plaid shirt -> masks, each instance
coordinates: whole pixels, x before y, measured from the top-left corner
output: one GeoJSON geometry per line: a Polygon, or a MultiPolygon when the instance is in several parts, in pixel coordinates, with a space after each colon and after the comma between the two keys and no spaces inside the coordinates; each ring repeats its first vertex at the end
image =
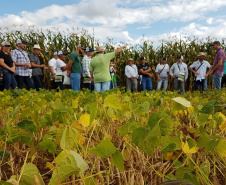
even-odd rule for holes
{"type": "MultiPolygon", "coordinates": [[[[30,62],[27,52],[25,51],[19,50],[18,48],[12,51],[12,60],[16,63],[30,63],[30,62]]],[[[16,71],[15,75],[24,76],[30,76],[31,74],[31,70],[26,66],[18,66],[16,67],[16,71]]]]}
{"type": "Polygon", "coordinates": [[[86,78],[90,78],[91,77],[90,74],[90,67],[91,57],[89,57],[86,55],[85,55],[82,61],[83,73],[83,77],[86,78]]]}

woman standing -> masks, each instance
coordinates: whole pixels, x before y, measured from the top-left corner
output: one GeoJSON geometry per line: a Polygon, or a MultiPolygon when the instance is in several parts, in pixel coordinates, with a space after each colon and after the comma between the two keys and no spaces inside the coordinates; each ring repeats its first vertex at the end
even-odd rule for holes
{"type": "Polygon", "coordinates": [[[7,41],[6,41],[2,43],[2,51],[0,51],[0,64],[3,69],[3,89],[5,89],[9,90],[11,86],[14,89],[18,87],[14,75],[16,71],[15,68],[15,64],[12,59],[11,57],[10,48],[11,46],[9,42],[7,41]]]}

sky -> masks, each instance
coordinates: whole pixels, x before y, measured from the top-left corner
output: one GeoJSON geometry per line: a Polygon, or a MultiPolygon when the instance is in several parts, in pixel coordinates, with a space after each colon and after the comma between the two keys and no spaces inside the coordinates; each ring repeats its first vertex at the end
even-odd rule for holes
{"type": "Polygon", "coordinates": [[[73,34],[71,33],[81,34],[82,30],[87,30],[90,35],[95,36],[95,40],[102,42],[106,42],[110,39],[111,41],[116,43],[139,44],[144,40],[159,46],[161,42],[174,38],[184,38],[188,37],[195,38],[204,39],[209,36],[219,40],[226,37],[226,0],[123,0],[41,0],[37,1],[29,0],[8,0],[1,4],[0,10],[0,32],[4,32],[14,30],[20,30],[25,32],[31,30],[37,31],[41,29],[45,31],[50,30],[57,32],[61,32],[65,34],[73,34]]]}

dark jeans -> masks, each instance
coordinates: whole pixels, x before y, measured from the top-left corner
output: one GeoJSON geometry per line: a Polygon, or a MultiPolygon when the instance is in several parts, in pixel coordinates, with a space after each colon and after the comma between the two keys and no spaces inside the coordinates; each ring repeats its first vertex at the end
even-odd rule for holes
{"type": "Polygon", "coordinates": [[[17,84],[16,80],[15,79],[14,74],[6,69],[3,69],[3,89],[5,89],[9,90],[10,88],[10,86],[14,89],[18,87],[17,84]]]}
{"type": "Polygon", "coordinates": [[[40,88],[41,90],[43,87],[43,82],[42,84],[43,76],[44,75],[34,75],[36,76],[32,76],[33,83],[34,87],[38,92],[40,88]]]}
{"type": "Polygon", "coordinates": [[[58,93],[59,89],[61,90],[64,90],[65,88],[63,84],[64,78],[64,76],[62,76],[62,82],[55,82],[56,88],[58,93]]]}
{"type": "MultiPolygon", "coordinates": [[[[221,85],[222,89],[225,85],[226,88],[226,74],[222,77],[221,85]]],[[[225,65],[226,65],[226,64],[225,63],[225,65]]]]}
{"type": "Polygon", "coordinates": [[[91,90],[91,83],[83,83],[84,88],[91,90]]]}
{"type": "Polygon", "coordinates": [[[31,79],[30,76],[22,76],[16,75],[15,78],[17,82],[18,86],[19,89],[23,89],[25,83],[26,86],[28,90],[29,89],[33,88],[33,84],[31,79]]]}
{"type": "Polygon", "coordinates": [[[207,87],[205,87],[206,79],[202,79],[201,81],[199,80],[195,81],[195,86],[196,90],[199,90],[200,92],[208,90],[207,89],[207,87]]]}

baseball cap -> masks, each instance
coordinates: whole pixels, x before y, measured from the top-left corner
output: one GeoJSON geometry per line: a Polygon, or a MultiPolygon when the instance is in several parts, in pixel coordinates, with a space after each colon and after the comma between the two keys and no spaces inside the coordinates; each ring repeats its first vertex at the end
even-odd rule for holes
{"type": "Polygon", "coordinates": [[[94,50],[92,48],[88,47],[87,46],[85,52],[93,52],[94,50]]]}
{"type": "Polygon", "coordinates": [[[53,56],[54,54],[54,56],[59,54],[58,53],[57,51],[55,52],[54,52],[53,56]]]}
{"type": "Polygon", "coordinates": [[[62,52],[64,51],[59,51],[58,53],[58,57],[60,55],[67,55],[67,53],[62,52]]]}
{"type": "Polygon", "coordinates": [[[177,59],[182,59],[183,61],[183,56],[177,56],[177,59]]]}
{"type": "Polygon", "coordinates": [[[210,46],[214,46],[212,45],[219,44],[220,46],[220,42],[219,41],[215,41],[211,44],[210,45],[210,46]]]}
{"type": "Polygon", "coordinates": [[[20,43],[25,44],[27,43],[27,42],[21,39],[18,39],[16,43],[17,44],[22,44],[20,43]]]}
{"type": "Polygon", "coordinates": [[[167,60],[167,57],[163,57],[162,60],[167,60]]]}
{"type": "Polygon", "coordinates": [[[11,45],[8,41],[4,41],[3,43],[2,41],[2,46],[11,46],[11,45]]]}
{"type": "Polygon", "coordinates": [[[141,55],[140,60],[145,60],[145,58],[146,57],[142,56],[141,55]]]}
{"type": "Polygon", "coordinates": [[[85,47],[82,45],[80,44],[76,47],[79,48],[83,48],[81,49],[85,50],[85,47]]]}

